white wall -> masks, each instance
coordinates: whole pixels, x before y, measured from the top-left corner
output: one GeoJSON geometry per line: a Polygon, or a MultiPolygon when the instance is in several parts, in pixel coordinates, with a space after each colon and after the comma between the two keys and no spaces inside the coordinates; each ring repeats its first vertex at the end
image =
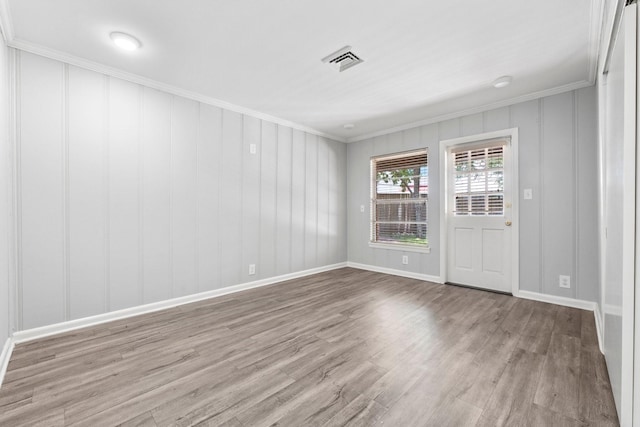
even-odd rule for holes
{"type": "Polygon", "coordinates": [[[19,329],[27,329],[345,261],[346,257],[346,148],[343,144],[244,115],[161,92],[31,54],[18,52],[18,223],[18,254],[21,267],[17,285],[19,329]],[[256,264],[257,275],[248,276],[248,264],[256,264]],[[249,144],[257,144],[257,155],[249,153],[249,144]]]}
{"type": "Polygon", "coordinates": [[[439,140],[448,139],[515,127],[519,128],[520,262],[520,289],[553,295],[599,302],[597,234],[597,112],[596,91],[594,87],[587,88],[446,121],[349,144],[348,149],[348,207],[349,261],[439,277],[439,224],[440,218],[439,195],[439,140]],[[369,162],[371,156],[402,151],[419,147],[429,147],[429,237],[431,253],[425,254],[373,248],[368,247],[369,231],[369,205],[370,183],[369,162]],[[560,275],[571,275],[572,289],[558,288],[558,277],[560,275]],[[533,200],[521,200],[524,187],[533,189],[533,200]],[[409,265],[401,265],[402,255],[409,255],[409,265]],[[365,213],[360,213],[360,205],[366,206],[365,213]]]}
{"type": "Polygon", "coordinates": [[[0,34],[0,352],[11,332],[12,325],[10,318],[13,308],[11,307],[10,280],[11,265],[13,258],[10,233],[12,218],[10,214],[11,198],[11,175],[12,171],[11,160],[11,149],[9,135],[9,116],[8,112],[9,100],[9,79],[8,50],[0,34]]]}

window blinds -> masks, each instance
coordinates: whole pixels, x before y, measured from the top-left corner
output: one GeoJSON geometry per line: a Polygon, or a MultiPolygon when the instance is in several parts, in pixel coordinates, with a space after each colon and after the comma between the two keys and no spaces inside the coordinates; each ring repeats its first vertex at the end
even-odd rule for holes
{"type": "Polygon", "coordinates": [[[472,147],[456,148],[450,152],[453,159],[454,189],[454,215],[504,215],[504,152],[505,140],[497,140],[472,147]]]}
{"type": "Polygon", "coordinates": [[[373,158],[371,162],[372,180],[371,221],[371,241],[402,244],[427,245],[428,204],[428,154],[426,149],[373,158]]]}

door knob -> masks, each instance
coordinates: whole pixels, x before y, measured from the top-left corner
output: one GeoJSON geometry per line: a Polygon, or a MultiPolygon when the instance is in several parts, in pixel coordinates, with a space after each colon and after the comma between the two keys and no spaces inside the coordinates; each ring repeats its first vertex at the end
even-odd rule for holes
{"type": "Polygon", "coordinates": [[[512,222],[510,221],[505,221],[505,225],[507,226],[511,226],[512,224],[512,222]]]}

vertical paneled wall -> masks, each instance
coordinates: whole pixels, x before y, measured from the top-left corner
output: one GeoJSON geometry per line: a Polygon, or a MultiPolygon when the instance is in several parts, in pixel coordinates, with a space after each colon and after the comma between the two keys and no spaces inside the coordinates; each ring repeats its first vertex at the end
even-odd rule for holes
{"type": "Polygon", "coordinates": [[[440,216],[439,141],[459,137],[515,127],[519,129],[519,167],[520,248],[520,289],[554,295],[599,302],[597,231],[597,105],[595,87],[591,87],[552,96],[353,143],[348,145],[348,221],[349,261],[439,277],[440,244],[439,227],[440,216]],[[409,150],[417,147],[427,147],[429,151],[429,237],[431,252],[427,254],[372,248],[368,247],[369,233],[369,205],[370,183],[369,162],[371,156],[409,150]],[[558,277],[560,275],[571,275],[572,289],[558,288],[558,277]],[[533,200],[523,200],[521,191],[527,187],[533,190],[533,200]],[[402,255],[409,255],[409,265],[401,264],[402,255]],[[359,210],[365,205],[364,214],[359,210]]]}
{"type": "Polygon", "coordinates": [[[113,78],[31,54],[18,51],[17,76],[18,242],[18,254],[21,266],[18,284],[20,329],[27,329],[346,261],[346,145],[334,141],[113,78]],[[248,264],[256,264],[256,275],[249,275],[248,264]],[[256,144],[257,154],[250,154],[250,144],[256,144]]]}
{"type": "Polygon", "coordinates": [[[13,295],[10,287],[12,272],[13,257],[12,232],[13,226],[10,207],[12,202],[12,194],[10,190],[12,182],[12,159],[9,132],[9,101],[8,50],[0,33],[0,353],[7,339],[11,334],[13,325],[10,319],[13,311],[13,295]]]}

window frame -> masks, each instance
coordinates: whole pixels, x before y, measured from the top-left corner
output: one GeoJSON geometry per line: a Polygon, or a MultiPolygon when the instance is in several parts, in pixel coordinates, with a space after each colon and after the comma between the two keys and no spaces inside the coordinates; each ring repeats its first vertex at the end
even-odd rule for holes
{"type": "MultiPolygon", "coordinates": [[[[374,156],[370,157],[370,176],[369,183],[370,187],[369,232],[368,246],[374,248],[389,249],[409,252],[430,253],[429,230],[429,218],[428,214],[429,206],[429,192],[428,188],[429,178],[429,149],[426,147],[406,151],[374,156]],[[426,165],[427,193],[424,199],[426,220],[423,222],[426,229],[427,245],[405,243],[394,241],[384,241],[376,240],[376,225],[380,222],[376,220],[376,208],[378,199],[377,184],[378,186],[377,173],[377,162],[384,160],[400,159],[404,157],[414,156],[424,154],[426,157],[426,165]]],[[[418,222],[408,221],[405,224],[414,224],[418,222]]]]}

